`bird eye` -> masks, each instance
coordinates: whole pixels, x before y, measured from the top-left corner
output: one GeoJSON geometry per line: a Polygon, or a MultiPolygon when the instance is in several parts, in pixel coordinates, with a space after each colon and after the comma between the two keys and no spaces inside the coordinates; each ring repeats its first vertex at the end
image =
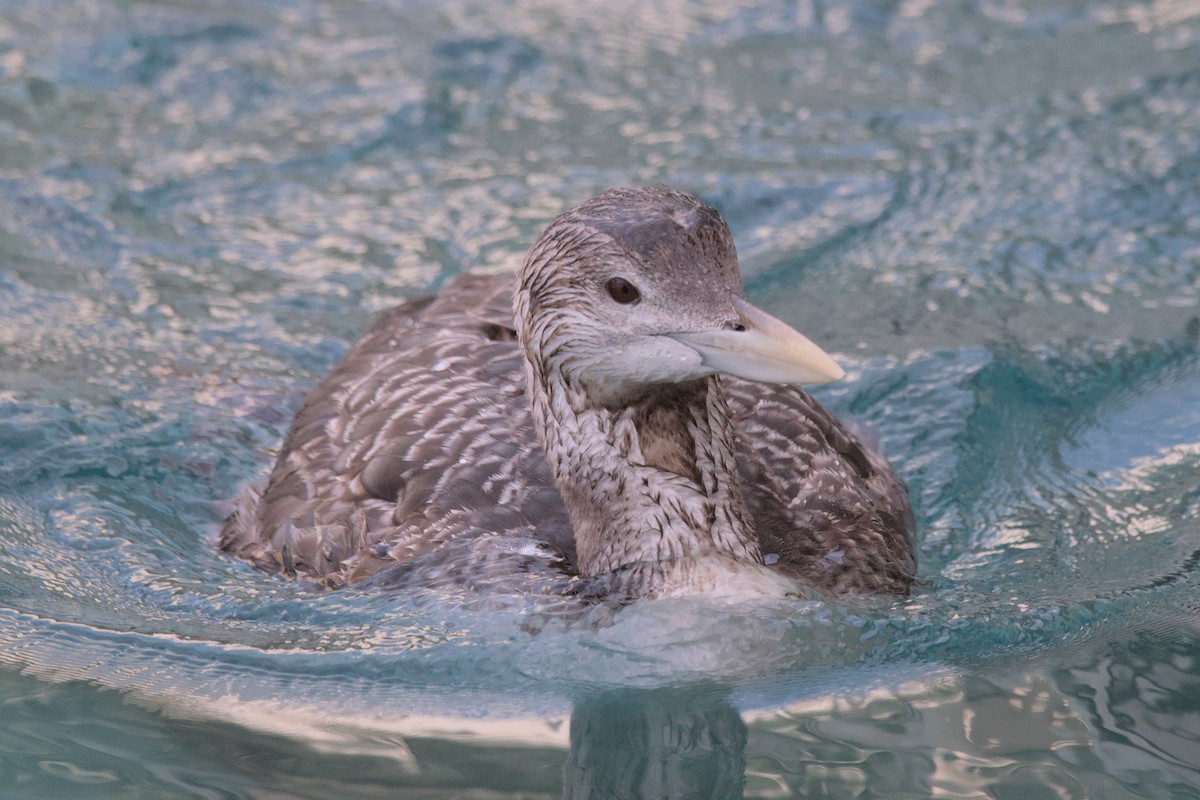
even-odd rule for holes
{"type": "Polygon", "coordinates": [[[640,293],[636,287],[628,281],[620,277],[614,277],[607,282],[606,288],[611,297],[617,302],[623,304],[629,304],[637,301],[640,297],[640,293]]]}

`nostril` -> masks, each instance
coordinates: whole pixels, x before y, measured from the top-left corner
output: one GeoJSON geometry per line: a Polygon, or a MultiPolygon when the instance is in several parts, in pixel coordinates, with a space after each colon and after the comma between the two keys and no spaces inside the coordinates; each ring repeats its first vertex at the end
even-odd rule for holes
{"type": "Polygon", "coordinates": [[[723,325],[724,329],[733,331],[744,332],[746,329],[745,325],[739,320],[730,320],[723,325]]]}

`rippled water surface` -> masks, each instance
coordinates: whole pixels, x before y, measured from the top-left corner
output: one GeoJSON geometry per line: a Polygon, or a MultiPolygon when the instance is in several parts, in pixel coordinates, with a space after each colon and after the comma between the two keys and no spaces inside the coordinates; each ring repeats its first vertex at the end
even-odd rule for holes
{"type": "Polygon", "coordinates": [[[382,2],[0,2],[0,780],[5,797],[185,798],[809,797],[1200,798],[1200,8],[1194,2],[728,3],[382,2]],[[850,376],[818,395],[840,414],[872,423],[910,488],[919,519],[922,585],[910,599],[736,607],[666,600],[577,621],[534,603],[354,592],[316,594],[216,553],[211,540],[224,500],[264,469],[304,393],[383,307],[435,289],[460,270],[510,272],[539,228],[560,211],[609,186],[667,182],[716,204],[735,230],[749,296],[836,352],[850,376]]]}

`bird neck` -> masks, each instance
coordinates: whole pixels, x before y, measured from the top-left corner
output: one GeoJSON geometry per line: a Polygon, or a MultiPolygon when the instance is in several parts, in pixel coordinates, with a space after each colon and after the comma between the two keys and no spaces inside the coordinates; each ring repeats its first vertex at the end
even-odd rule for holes
{"type": "Polygon", "coordinates": [[[614,574],[627,576],[627,588],[639,596],[679,594],[705,589],[692,583],[720,582],[720,571],[750,564],[761,565],[762,560],[737,483],[733,427],[728,406],[716,376],[659,390],[613,409],[599,404],[555,370],[546,375],[533,366],[530,370],[530,392],[536,428],[574,527],[579,574],[590,577],[614,574]]]}

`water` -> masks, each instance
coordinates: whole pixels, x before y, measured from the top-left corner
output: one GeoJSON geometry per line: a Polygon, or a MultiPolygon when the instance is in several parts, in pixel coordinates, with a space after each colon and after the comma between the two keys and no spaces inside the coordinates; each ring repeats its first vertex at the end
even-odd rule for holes
{"type": "Polygon", "coordinates": [[[764,3],[610,3],[603,11],[553,2],[0,2],[0,780],[5,797],[729,797],[1200,798],[1200,111],[1200,9],[1190,2],[764,3]],[[839,413],[873,423],[910,487],[920,526],[922,588],[907,599],[744,607],[669,600],[579,621],[534,603],[481,604],[469,598],[307,592],[213,551],[221,501],[265,467],[301,397],[381,308],[440,286],[460,270],[511,271],[540,227],[564,208],[609,186],[661,182],[694,192],[720,208],[736,233],[750,297],[839,355],[850,377],[819,395],[839,413]]]}

